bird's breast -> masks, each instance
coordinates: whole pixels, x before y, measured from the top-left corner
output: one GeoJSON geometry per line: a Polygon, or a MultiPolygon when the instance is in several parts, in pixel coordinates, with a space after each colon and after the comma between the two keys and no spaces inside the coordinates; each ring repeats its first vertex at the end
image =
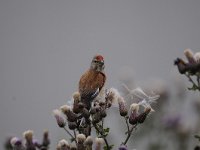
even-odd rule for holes
{"type": "Polygon", "coordinates": [[[90,90],[97,90],[99,88],[100,91],[101,89],[104,85],[105,83],[106,77],[104,73],[91,70],[89,70],[81,76],[79,83],[79,88],[80,92],[85,90],[86,92],[90,90]]]}

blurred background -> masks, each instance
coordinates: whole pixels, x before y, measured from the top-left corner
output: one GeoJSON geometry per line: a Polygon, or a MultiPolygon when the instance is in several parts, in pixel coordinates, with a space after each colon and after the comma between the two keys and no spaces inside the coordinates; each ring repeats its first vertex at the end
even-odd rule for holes
{"type": "MultiPolygon", "coordinates": [[[[52,110],[66,103],[70,100],[73,92],[77,90],[79,78],[84,71],[89,67],[92,57],[96,54],[102,54],[105,58],[107,81],[106,88],[114,87],[118,89],[123,93],[127,92],[121,86],[124,82],[128,87],[132,89],[139,86],[149,91],[153,91],[162,95],[154,107],[156,111],[147,119],[146,123],[142,124],[129,142],[132,149],[143,150],[169,149],[173,150],[182,149],[193,149],[198,142],[193,136],[199,132],[199,105],[200,101],[198,92],[187,91],[187,87],[191,85],[184,76],[179,75],[175,66],[173,66],[173,62],[176,57],[183,57],[183,49],[190,48],[195,52],[199,51],[200,45],[200,1],[194,0],[174,0],[166,1],[154,0],[150,1],[146,0],[137,1],[107,0],[98,1],[88,0],[81,1],[69,0],[36,0],[32,1],[28,0],[0,0],[0,121],[0,140],[2,149],[6,137],[13,136],[17,136],[22,137],[22,132],[28,129],[34,130],[34,134],[38,139],[42,138],[42,133],[44,129],[48,129],[50,133],[50,137],[52,142],[51,149],[55,149],[55,145],[59,139],[66,137],[65,131],[57,127],[55,119],[52,114],[52,110]]],[[[124,132],[123,130],[124,124],[120,117],[113,114],[118,109],[114,107],[112,112],[106,121],[108,126],[112,128],[112,133],[109,138],[115,143],[122,141],[124,132]]]]}

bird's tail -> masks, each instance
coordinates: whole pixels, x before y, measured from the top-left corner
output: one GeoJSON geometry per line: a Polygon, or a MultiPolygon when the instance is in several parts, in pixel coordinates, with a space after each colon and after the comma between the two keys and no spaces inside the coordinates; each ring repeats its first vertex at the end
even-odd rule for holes
{"type": "MultiPolygon", "coordinates": [[[[82,123],[81,124],[83,125],[82,132],[86,137],[90,135],[91,133],[91,122],[89,118],[87,117],[83,117],[81,121],[82,123]]],[[[81,102],[85,105],[83,106],[87,109],[88,113],[91,108],[92,102],[92,100],[89,100],[91,99],[81,97],[81,102]]]]}
{"type": "Polygon", "coordinates": [[[82,103],[83,101],[84,107],[88,110],[90,110],[91,106],[92,100],[87,99],[83,98],[81,98],[82,103]]]}

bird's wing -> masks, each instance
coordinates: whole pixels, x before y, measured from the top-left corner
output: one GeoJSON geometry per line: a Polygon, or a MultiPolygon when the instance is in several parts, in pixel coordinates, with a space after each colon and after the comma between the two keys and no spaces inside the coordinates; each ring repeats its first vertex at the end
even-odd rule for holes
{"type": "Polygon", "coordinates": [[[104,74],[100,72],[95,72],[90,70],[88,71],[84,74],[82,76],[79,82],[79,90],[81,97],[85,99],[92,100],[97,96],[104,85],[105,81],[105,76],[104,74]]]}

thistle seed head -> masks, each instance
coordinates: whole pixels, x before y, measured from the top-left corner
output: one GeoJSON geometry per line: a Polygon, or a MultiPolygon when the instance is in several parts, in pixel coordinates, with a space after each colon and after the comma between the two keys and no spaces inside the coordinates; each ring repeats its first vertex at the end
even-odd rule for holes
{"type": "Polygon", "coordinates": [[[62,116],[61,112],[57,109],[55,109],[54,111],[53,109],[54,118],[55,116],[58,126],[62,128],[65,127],[66,123],[63,117],[62,116]]]}
{"type": "Polygon", "coordinates": [[[122,99],[124,98],[120,96],[119,98],[118,96],[118,102],[120,115],[122,116],[126,116],[128,112],[127,108],[126,107],[126,103],[124,99],[122,99]]]}

